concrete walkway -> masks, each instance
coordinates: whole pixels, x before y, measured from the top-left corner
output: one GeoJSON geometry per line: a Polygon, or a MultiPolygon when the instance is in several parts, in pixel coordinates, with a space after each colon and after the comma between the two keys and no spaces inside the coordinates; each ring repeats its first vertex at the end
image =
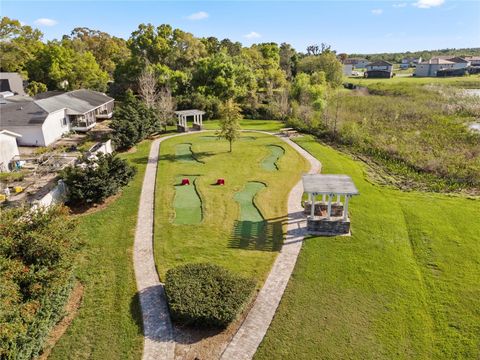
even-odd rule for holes
{"type": "Polygon", "coordinates": [[[135,237],[133,258],[137,287],[142,314],[144,333],[144,339],[143,360],[173,360],[175,347],[173,336],[173,331],[163,285],[159,280],[155,265],[153,245],[153,236],[155,196],[155,186],[160,143],[165,140],[184,134],[177,134],[154,140],[151,146],[140,199],[135,237]]]}
{"type": "MultiPolygon", "coordinates": [[[[173,331],[163,285],[159,280],[155,265],[153,246],[153,236],[156,174],[159,155],[160,143],[173,137],[185,135],[190,133],[181,133],[154,140],[151,146],[140,199],[134,245],[133,261],[142,314],[144,333],[144,339],[143,360],[174,360],[175,343],[173,337],[173,331]]],[[[258,295],[252,308],[241,326],[223,353],[221,359],[228,360],[249,359],[253,357],[267,330],[272,320],[292,272],[304,238],[306,226],[301,205],[303,190],[300,180],[291,191],[289,195],[288,206],[288,223],[286,239],[265,283],[258,295]]],[[[280,137],[311,163],[310,173],[316,173],[320,171],[321,164],[307,152],[289,139],[280,137]]]]}
{"type": "MultiPolygon", "coordinates": [[[[275,262],[264,285],[260,291],[251,310],[233,338],[226,348],[221,357],[222,360],[233,360],[252,359],[257,349],[264,337],[276,311],[295,265],[306,231],[306,223],[301,202],[303,191],[303,186],[300,180],[290,192],[288,202],[288,222],[286,239],[281,251],[277,257],[275,262]]],[[[280,138],[291,146],[310,162],[311,168],[309,173],[318,173],[321,168],[320,162],[299,146],[289,139],[284,137],[280,138]]]]}

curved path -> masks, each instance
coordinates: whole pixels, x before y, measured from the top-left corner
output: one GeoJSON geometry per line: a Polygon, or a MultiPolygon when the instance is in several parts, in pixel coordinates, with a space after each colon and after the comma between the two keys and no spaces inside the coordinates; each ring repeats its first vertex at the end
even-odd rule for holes
{"type": "MultiPolygon", "coordinates": [[[[155,265],[153,249],[153,235],[155,186],[160,143],[170,138],[190,134],[184,133],[164,137],[154,140],[151,146],[140,199],[134,245],[134,267],[143,321],[144,341],[143,360],[174,360],[175,343],[173,337],[173,331],[163,286],[160,282],[155,265]]],[[[266,332],[272,320],[292,272],[304,238],[306,226],[301,205],[303,190],[300,180],[290,192],[288,202],[288,220],[287,235],[281,251],[277,257],[266,281],[259,293],[252,308],[244,321],[223,353],[221,358],[226,360],[239,359],[251,359],[254,355],[266,332]]],[[[280,137],[311,163],[310,173],[316,173],[320,171],[321,166],[318,160],[289,139],[280,137]]]]}
{"type": "MultiPolygon", "coordinates": [[[[264,337],[276,311],[286,287],[302,245],[303,238],[306,234],[306,223],[301,204],[303,187],[301,179],[290,191],[288,202],[288,217],[287,234],[281,250],[276,259],[267,279],[264,284],[246,318],[221,356],[221,360],[230,360],[251,359],[264,337]]],[[[319,161],[294,142],[287,138],[280,138],[287,143],[308,160],[311,166],[309,173],[317,173],[322,169],[319,161]]]]}

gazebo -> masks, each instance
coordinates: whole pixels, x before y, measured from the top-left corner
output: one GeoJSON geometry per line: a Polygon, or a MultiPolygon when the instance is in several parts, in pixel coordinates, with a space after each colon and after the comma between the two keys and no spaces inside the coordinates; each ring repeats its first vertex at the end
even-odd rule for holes
{"type": "Polygon", "coordinates": [[[190,109],[192,110],[187,110],[175,111],[178,120],[177,125],[177,131],[182,132],[188,132],[187,117],[193,117],[193,130],[201,130],[203,123],[203,116],[205,112],[200,110],[194,109],[190,109]]]}
{"type": "Polygon", "coordinates": [[[303,176],[302,180],[305,194],[308,194],[308,200],[304,204],[304,211],[307,216],[307,232],[319,235],[343,235],[350,234],[350,220],[348,214],[348,208],[349,200],[352,196],[360,194],[350,177],[345,175],[339,175],[309,174],[303,176]],[[321,201],[317,201],[317,196],[321,196],[321,201]],[[343,196],[343,202],[341,201],[343,196]]]}

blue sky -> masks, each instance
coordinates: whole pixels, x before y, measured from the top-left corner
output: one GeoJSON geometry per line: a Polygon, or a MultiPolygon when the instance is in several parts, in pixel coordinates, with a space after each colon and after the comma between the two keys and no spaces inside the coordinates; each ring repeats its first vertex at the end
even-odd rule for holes
{"type": "Polygon", "coordinates": [[[46,1],[0,0],[0,15],[17,19],[24,23],[41,29],[47,39],[59,38],[79,26],[100,30],[125,38],[141,23],[151,23],[156,25],[167,23],[199,36],[215,36],[219,38],[229,38],[247,45],[257,42],[287,42],[303,52],[308,44],[326,42],[339,52],[360,52],[367,53],[463,47],[480,47],[480,1],[427,0],[395,1],[220,1],[67,1],[46,1]]]}

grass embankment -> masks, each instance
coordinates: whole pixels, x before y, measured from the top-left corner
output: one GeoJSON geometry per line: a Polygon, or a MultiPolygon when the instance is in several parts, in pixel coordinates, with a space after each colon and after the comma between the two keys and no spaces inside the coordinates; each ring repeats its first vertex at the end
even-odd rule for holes
{"type": "Polygon", "coordinates": [[[333,142],[356,154],[367,158],[385,172],[384,181],[403,189],[412,189],[439,192],[459,192],[480,193],[480,134],[470,130],[467,126],[480,117],[480,102],[473,97],[465,97],[458,88],[476,87],[480,89],[480,77],[476,75],[463,78],[432,78],[364,79],[356,80],[357,84],[368,87],[368,95],[363,91],[340,92],[330,100],[319,127],[308,130],[333,142]]]}
{"type": "Polygon", "coordinates": [[[84,244],[81,250],[81,256],[76,274],[84,286],[83,301],[76,317],[66,332],[53,349],[50,359],[139,359],[142,353],[143,339],[141,329],[141,319],[139,307],[136,297],[136,286],[133,267],[132,254],[139,199],[149,150],[151,142],[145,141],[137,146],[137,152],[120,155],[138,167],[138,172],[134,179],[122,192],[120,196],[101,210],[78,217],[82,240],[84,244]]]}
{"type": "Polygon", "coordinates": [[[155,254],[157,266],[162,279],[167,270],[178,265],[194,262],[211,262],[228,268],[243,275],[253,277],[261,283],[269,271],[276,254],[273,250],[278,250],[282,241],[282,226],[287,210],[287,199],[289,191],[308,167],[306,161],[296,152],[274,136],[257,133],[242,133],[242,137],[255,137],[257,140],[236,141],[233,146],[233,153],[228,152],[228,141],[210,138],[204,134],[190,135],[166,140],[161,146],[156,188],[155,235],[155,254]],[[173,224],[175,213],[173,206],[175,178],[179,175],[196,175],[196,187],[202,201],[203,219],[200,224],[190,225],[173,224]],[[254,201],[266,221],[267,238],[256,237],[257,228],[249,227],[249,222],[241,221],[239,205],[235,200],[235,194],[242,191],[250,180],[265,183],[267,187],[257,192],[254,201]],[[279,171],[262,170],[261,161],[271,153],[267,145],[279,145],[285,147],[285,153],[278,161],[279,171]],[[204,163],[188,163],[177,161],[175,148],[178,143],[192,143],[193,156],[204,163]],[[225,186],[215,186],[217,178],[225,178],[225,186]],[[250,240],[245,241],[245,233],[250,235],[250,240]]]}
{"type": "Polygon", "coordinates": [[[480,214],[480,201],[459,197],[413,192],[408,193],[373,185],[365,179],[363,165],[329,147],[319,144],[308,136],[296,141],[321,161],[324,173],[350,174],[360,191],[360,196],[354,198],[349,209],[352,221],[352,237],[325,237],[311,238],[305,241],[294,272],[273,322],[256,355],[256,359],[475,359],[480,356],[480,214]]]}

